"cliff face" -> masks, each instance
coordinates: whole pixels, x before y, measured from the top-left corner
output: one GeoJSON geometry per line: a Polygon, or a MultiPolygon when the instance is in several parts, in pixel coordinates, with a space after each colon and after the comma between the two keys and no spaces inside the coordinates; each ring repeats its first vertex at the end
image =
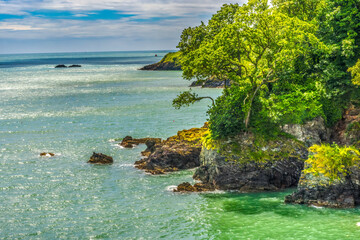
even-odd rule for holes
{"type": "Polygon", "coordinates": [[[141,70],[163,71],[180,70],[181,70],[180,60],[181,56],[181,53],[179,52],[171,52],[169,53],[168,53],[157,63],[152,64],[145,66],[139,70],[141,70]]]}
{"type": "MultiPolygon", "coordinates": [[[[288,203],[302,204],[340,208],[345,208],[354,207],[360,204],[360,163],[350,168],[349,174],[346,176],[340,176],[340,179],[333,181],[321,175],[316,175],[309,173],[302,173],[298,186],[297,191],[286,197],[285,202],[288,203]]],[[[339,145],[353,145],[359,148],[360,144],[360,108],[351,107],[346,111],[341,119],[331,132],[330,141],[335,142],[339,145]]],[[[311,167],[306,164],[305,168],[311,167]]]]}
{"type": "Polygon", "coordinates": [[[298,186],[297,191],[290,195],[286,196],[285,201],[287,203],[302,204],[320,206],[330,207],[335,208],[351,208],[356,206],[360,204],[360,166],[355,166],[351,168],[351,174],[347,176],[342,176],[341,178],[331,182],[330,179],[323,176],[316,176],[312,174],[302,174],[298,186]]]}
{"type": "Polygon", "coordinates": [[[299,180],[303,167],[304,161],[307,157],[307,152],[304,144],[296,140],[280,136],[277,140],[269,141],[258,139],[249,134],[244,134],[222,143],[221,150],[217,149],[209,149],[203,146],[200,156],[200,166],[195,173],[193,177],[197,180],[201,180],[203,184],[212,185],[215,189],[228,190],[235,190],[243,192],[264,191],[272,191],[290,187],[295,187],[299,180]]]}

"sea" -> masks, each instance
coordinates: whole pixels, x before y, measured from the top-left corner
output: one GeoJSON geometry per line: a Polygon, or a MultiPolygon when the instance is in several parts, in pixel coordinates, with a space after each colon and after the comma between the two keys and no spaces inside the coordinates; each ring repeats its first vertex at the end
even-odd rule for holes
{"type": "MultiPolygon", "coordinates": [[[[134,168],[134,162],[141,159],[140,152],[145,149],[144,144],[132,149],[123,149],[118,144],[124,136],[166,138],[176,134],[179,130],[202,126],[207,119],[207,110],[211,102],[204,100],[189,107],[177,110],[172,107],[172,101],[179,93],[188,89],[189,81],[183,80],[181,71],[138,71],[141,66],[159,61],[168,51],[64,53],[0,55],[0,239],[295,239],[360,239],[360,209],[332,209],[283,204],[284,197],[296,189],[277,192],[259,193],[214,192],[208,193],[172,193],[173,187],[185,181],[193,182],[192,175],[195,169],[154,176],[134,168]],[[106,166],[91,165],[87,163],[93,152],[100,152],[114,157],[114,164],[106,166]],[[58,64],[81,64],[81,68],[53,68],[58,64]],[[53,152],[55,157],[39,157],[41,152],[53,152]]],[[[223,90],[194,88],[199,95],[218,97],[223,90]]]]}

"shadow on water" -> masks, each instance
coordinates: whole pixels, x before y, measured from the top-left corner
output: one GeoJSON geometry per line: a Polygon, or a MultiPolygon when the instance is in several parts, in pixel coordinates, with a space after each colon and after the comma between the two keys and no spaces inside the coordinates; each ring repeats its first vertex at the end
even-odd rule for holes
{"type": "Polygon", "coordinates": [[[282,217],[295,218],[299,218],[306,215],[310,212],[314,212],[320,214],[328,214],[326,211],[329,209],[319,209],[305,206],[297,205],[285,204],[284,201],[285,196],[293,192],[293,190],[287,190],[282,192],[256,193],[235,193],[213,194],[204,194],[204,197],[211,202],[222,202],[221,207],[224,212],[233,213],[244,215],[257,215],[270,212],[277,215],[282,217]]]}

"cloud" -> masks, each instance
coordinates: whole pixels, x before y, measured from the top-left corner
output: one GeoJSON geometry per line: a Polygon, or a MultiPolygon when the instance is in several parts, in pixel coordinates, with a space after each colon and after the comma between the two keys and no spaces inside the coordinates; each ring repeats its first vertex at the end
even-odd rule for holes
{"type": "Polygon", "coordinates": [[[151,1],[139,0],[58,0],[0,0],[0,40],[3,39],[3,42],[8,42],[12,39],[17,40],[36,40],[73,39],[120,39],[123,44],[139,41],[146,42],[150,45],[155,42],[168,41],[172,43],[175,47],[182,30],[187,27],[197,25],[202,21],[207,21],[224,3],[234,3],[240,1],[228,0],[155,0],[151,1]]]}

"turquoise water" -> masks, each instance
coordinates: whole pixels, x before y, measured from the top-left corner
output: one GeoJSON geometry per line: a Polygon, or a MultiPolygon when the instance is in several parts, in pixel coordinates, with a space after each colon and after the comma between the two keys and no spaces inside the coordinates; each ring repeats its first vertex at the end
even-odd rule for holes
{"type": "MultiPolygon", "coordinates": [[[[209,102],[204,101],[186,109],[174,110],[170,102],[179,92],[187,89],[188,82],[181,79],[181,72],[145,72],[136,70],[143,65],[158,61],[154,55],[164,56],[165,52],[116,52],[106,53],[0,55],[0,239],[197,239],[360,239],[360,233],[360,213],[359,209],[345,210],[321,209],[283,204],[284,196],[292,191],[252,194],[221,193],[197,194],[178,194],[170,191],[173,186],[185,181],[192,181],[193,170],[174,173],[161,176],[152,176],[134,168],[132,163],[139,159],[144,146],[133,149],[120,149],[114,140],[129,135],[136,137],[167,137],[175,134],[178,130],[201,126],[206,120],[206,110],[209,102]],[[110,166],[94,166],[86,163],[93,151],[100,152],[113,156],[115,163],[110,166]],[[55,64],[82,64],[83,68],[65,69],[53,69],[55,64]],[[57,155],[52,158],[39,158],[39,152],[53,152],[57,155]]],[[[218,96],[222,91],[218,89],[196,89],[199,95],[218,96]]]]}

